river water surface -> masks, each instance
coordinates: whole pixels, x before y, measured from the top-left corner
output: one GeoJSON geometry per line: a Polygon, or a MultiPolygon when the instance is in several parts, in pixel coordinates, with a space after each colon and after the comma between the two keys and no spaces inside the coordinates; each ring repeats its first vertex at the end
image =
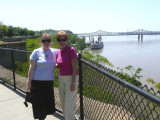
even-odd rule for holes
{"type": "MultiPolygon", "coordinates": [[[[139,74],[143,76],[140,80],[144,86],[144,84],[146,84],[150,87],[152,87],[152,85],[151,84],[146,82],[147,77],[148,78],[152,78],[155,82],[160,82],[160,35],[144,35],[143,38],[143,42],[138,42],[138,36],[134,35],[135,36],[108,36],[102,37],[102,40],[104,44],[104,49],[94,50],[89,49],[90,52],[94,54],[99,54],[107,58],[114,66],[115,67],[111,69],[117,70],[117,67],[123,68],[129,65],[131,65],[135,68],[137,68],[139,67],[143,69],[143,71],[139,74]]],[[[88,42],[90,38],[86,38],[86,42],[88,42]]],[[[97,40],[97,36],[93,39],[96,41],[97,40]]]]}

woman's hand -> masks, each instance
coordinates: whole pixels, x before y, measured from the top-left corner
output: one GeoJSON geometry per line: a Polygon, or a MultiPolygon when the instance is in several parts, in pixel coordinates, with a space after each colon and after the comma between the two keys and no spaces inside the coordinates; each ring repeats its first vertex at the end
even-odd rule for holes
{"type": "Polygon", "coordinates": [[[74,91],[76,88],[75,82],[76,78],[76,70],[77,62],[77,58],[73,58],[75,59],[71,59],[72,67],[72,81],[70,89],[72,91],[74,91]]]}
{"type": "Polygon", "coordinates": [[[71,83],[70,91],[74,91],[75,89],[75,83],[71,83]]]}
{"type": "Polygon", "coordinates": [[[55,68],[59,68],[58,69],[60,68],[58,64],[56,62],[55,68]]]}
{"type": "Polygon", "coordinates": [[[28,73],[28,89],[31,90],[32,84],[31,86],[31,82],[33,75],[34,71],[36,62],[35,60],[30,60],[30,65],[28,73]]]}

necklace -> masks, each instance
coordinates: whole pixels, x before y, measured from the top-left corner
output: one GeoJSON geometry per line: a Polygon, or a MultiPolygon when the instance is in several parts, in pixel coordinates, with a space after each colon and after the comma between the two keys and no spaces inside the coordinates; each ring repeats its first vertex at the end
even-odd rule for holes
{"type": "Polygon", "coordinates": [[[48,58],[50,53],[51,53],[51,49],[47,50],[48,51],[43,50],[44,57],[47,58],[48,58]]]}

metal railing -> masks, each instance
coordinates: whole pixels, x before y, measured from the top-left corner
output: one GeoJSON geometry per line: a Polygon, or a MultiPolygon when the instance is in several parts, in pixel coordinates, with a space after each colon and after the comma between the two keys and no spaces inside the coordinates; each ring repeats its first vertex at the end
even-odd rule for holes
{"type": "MultiPolygon", "coordinates": [[[[77,98],[77,102],[75,110],[76,110],[76,115],[80,116],[81,120],[85,119],[86,120],[160,120],[160,91],[156,92],[155,93],[153,89],[149,89],[145,86],[138,87],[128,82],[126,78],[118,73],[107,68],[83,57],[79,56],[79,63],[78,67],[79,71],[79,86],[77,98]]],[[[29,66],[29,57],[31,53],[30,51],[12,49],[4,48],[0,48],[0,79],[9,84],[14,86],[15,90],[17,89],[25,93],[27,89],[27,73],[29,66]]],[[[58,83],[58,68],[55,72],[54,89],[56,108],[61,113],[61,108],[58,87],[57,89],[58,83]]]]}

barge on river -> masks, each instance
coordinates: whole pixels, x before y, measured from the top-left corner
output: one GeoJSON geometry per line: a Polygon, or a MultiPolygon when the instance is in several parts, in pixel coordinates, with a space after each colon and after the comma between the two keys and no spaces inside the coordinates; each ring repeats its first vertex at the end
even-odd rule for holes
{"type": "Polygon", "coordinates": [[[104,47],[102,46],[104,46],[100,35],[98,38],[98,41],[94,41],[94,38],[92,38],[91,45],[91,49],[100,49],[104,47]]]}

